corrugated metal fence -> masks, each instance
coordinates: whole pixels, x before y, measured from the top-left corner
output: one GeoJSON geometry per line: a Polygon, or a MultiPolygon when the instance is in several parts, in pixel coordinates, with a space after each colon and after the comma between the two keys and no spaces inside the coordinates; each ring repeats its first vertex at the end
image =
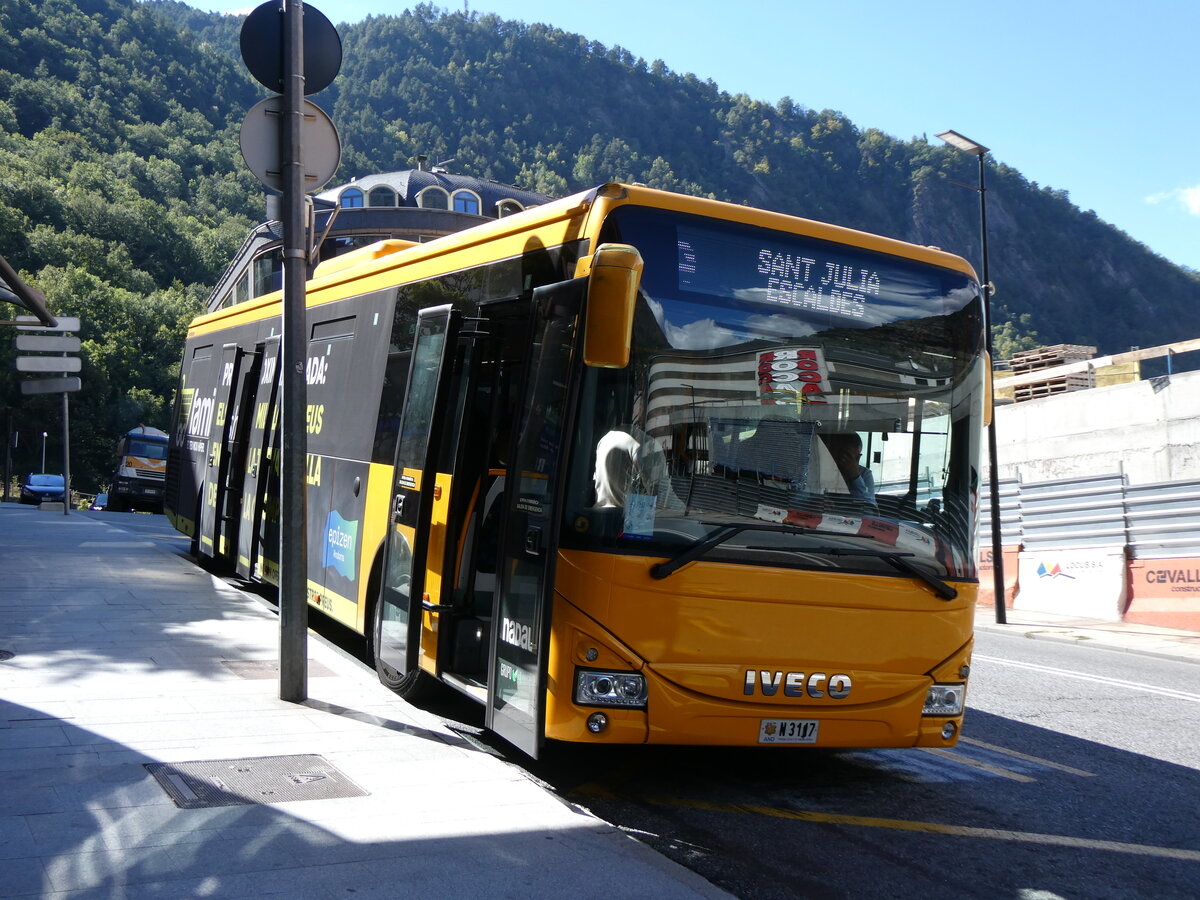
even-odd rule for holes
{"type": "MultiPolygon", "coordinates": [[[[999,483],[1002,540],[1006,546],[1022,544],[1027,551],[1124,545],[1130,558],[1181,557],[1200,556],[1200,481],[1174,482],[1129,486],[1121,473],[1034,483],[1023,483],[1017,479],[1001,479],[999,483]]],[[[986,482],[981,493],[981,543],[987,544],[990,525],[990,498],[986,482]]]]}

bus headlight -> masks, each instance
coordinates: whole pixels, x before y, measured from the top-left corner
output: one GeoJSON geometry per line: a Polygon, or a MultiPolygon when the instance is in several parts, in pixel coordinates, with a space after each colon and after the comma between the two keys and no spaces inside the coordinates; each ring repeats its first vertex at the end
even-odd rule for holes
{"type": "Polygon", "coordinates": [[[960,683],[943,684],[933,684],[928,690],[922,712],[925,716],[952,716],[959,715],[963,712],[965,696],[965,684],[960,683]]]}
{"type": "Polygon", "coordinates": [[[633,708],[645,708],[646,704],[647,690],[645,678],[640,674],[628,672],[613,672],[576,669],[574,700],[576,704],[588,706],[603,706],[633,708]]]}

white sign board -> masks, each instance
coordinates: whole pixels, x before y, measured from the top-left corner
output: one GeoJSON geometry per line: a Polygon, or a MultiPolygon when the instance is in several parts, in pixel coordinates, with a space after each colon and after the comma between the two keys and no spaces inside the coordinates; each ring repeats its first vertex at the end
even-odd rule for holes
{"type": "Polygon", "coordinates": [[[29,395],[47,393],[59,393],[76,392],[81,389],[81,379],[77,376],[65,376],[67,377],[33,380],[26,380],[21,382],[21,391],[23,395],[29,395]]]}
{"type": "Polygon", "coordinates": [[[1123,546],[1107,546],[1094,548],[1019,552],[1018,590],[1014,600],[1014,608],[1069,616],[1118,621],[1122,619],[1127,599],[1126,562],[1123,546]]]}
{"type": "Polygon", "coordinates": [[[52,327],[44,326],[35,316],[19,316],[14,320],[18,323],[17,328],[22,331],[47,333],[62,332],[76,332],[80,330],[80,321],[78,317],[68,317],[62,316],[56,317],[57,325],[52,327]]]}
{"type": "Polygon", "coordinates": [[[81,351],[81,339],[75,336],[40,335],[18,334],[15,342],[17,351],[30,352],[75,353],[81,351]]]}
{"type": "Polygon", "coordinates": [[[16,369],[21,372],[42,373],[68,373],[81,371],[81,358],[72,356],[18,356],[16,360],[16,369]]]}

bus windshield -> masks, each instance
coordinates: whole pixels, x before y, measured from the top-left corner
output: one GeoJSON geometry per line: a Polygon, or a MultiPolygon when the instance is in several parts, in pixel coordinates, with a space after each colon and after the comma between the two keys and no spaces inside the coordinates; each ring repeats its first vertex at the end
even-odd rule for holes
{"type": "Polygon", "coordinates": [[[902,575],[914,565],[937,577],[973,578],[972,544],[979,476],[971,461],[978,456],[983,404],[983,318],[978,284],[963,272],[830,241],[655,209],[624,205],[610,215],[602,239],[635,245],[645,261],[630,364],[623,370],[586,370],[567,491],[562,543],[568,547],[674,558],[699,546],[710,560],[902,575]]]}

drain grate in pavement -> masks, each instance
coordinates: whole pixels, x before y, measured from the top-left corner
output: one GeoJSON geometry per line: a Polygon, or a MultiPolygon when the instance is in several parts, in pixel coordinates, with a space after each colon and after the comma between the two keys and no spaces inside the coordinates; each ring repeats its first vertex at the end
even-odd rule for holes
{"type": "MultiPolygon", "coordinates": [[[[244,679],[252,680],[277,678],[279,674],[279,664],[277,660],[221,660],[222,665],[234,674],[244,679]]],[[[310,659],[307,662],[307,672],[310,677],[330,677],[336,674],[318,661],[310,659]]]]}
{"type": "Polygon", "coordinates": [[[319,755],[293,755],[174,763],[146,763],[146,768],[179,808],[190,809],[369,796],[367,792],[319,755]]]}

